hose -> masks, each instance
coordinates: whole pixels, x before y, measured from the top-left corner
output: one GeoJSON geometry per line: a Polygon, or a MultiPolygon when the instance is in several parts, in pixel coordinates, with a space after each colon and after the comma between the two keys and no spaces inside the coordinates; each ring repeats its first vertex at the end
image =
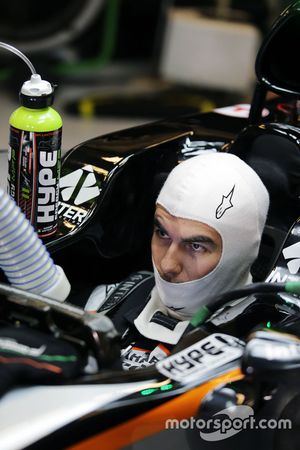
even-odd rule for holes
{"type": "Polygon", "coordinates": [[[33,65],[29,59],[19,50],[13,46],[9,44],[2,42],[0,42],[0,47],[5,49],[13,53],[21,58],[27,65],[31,71],[32,75],[33,74],[37,73],[33,65]]]}
{"type": "Polygon", "coordinates": [[[50,298],[62,301],[67,297],[70,291],[70,285],[61,267],[55,265],[42,241],[38,237],[34,229],[14,201],[0,187],[0,266],[11,284],[21,289],[46,296],[50,298]]]}

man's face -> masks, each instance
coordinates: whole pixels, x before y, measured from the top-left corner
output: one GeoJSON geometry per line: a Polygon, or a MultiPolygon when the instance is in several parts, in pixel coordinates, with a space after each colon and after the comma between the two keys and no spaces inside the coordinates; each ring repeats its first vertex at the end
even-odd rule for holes
{"type": "Polygon", "coordinates": [[[222,253],[222,239],[218,232],[213,228],[201,222],[186,219],[178,218],[170,214],[162,207],[157,205],[154,218],[154,229],[152,239],[152,256],[156,267],[161,277],[167,281],[175,283],[187,282],[201,278],[209,273],[215,268],[219,261],[222,253]]]}

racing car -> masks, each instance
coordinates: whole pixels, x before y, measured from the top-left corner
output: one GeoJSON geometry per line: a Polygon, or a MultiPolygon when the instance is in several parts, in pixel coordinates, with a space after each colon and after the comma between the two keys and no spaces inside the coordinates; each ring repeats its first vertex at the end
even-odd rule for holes
{"type": "MultiPolygon", "coordinates": [[[[271,417],[294,416],[299,394],[297,379],[299,372],[299,312],[300,225],[297,220],[300,214],[300,132],[298,126],[300,85],[296,59],[299,37],[300,1],[295,1],[282,13],[263,42],[256,61],[257,82],[251,106],[235,105],[204,113],[166,120],[105,135],[83,142],[69,151],[63,158],[60,185],[59,224],[57,234],[47,240],[46,245],[54,261],[63,267],[72,287],[67,302],[63,303],[10,286],[4,279],[0,286],[2,321],[0,337],[2,343],[0,381],[0,436],[2,449],[71,449],[75,450],[132,448],[144,450],[165,445],[169,448],[250,448],[263,442],[266,449],[288,448],[276,433],[244,433],[213,439],[213,432],[192,429],[190,419],[206,419],[231,406],[253,407],[254,414],[271,417]],[[194,316],[188,332],[167,358],[148,368],[128,372],[121,370],[119,337],[109,318],[82,310],[83,300],[95,285],[119,282],[134,272],[151,271],[150,239],[156,195],[171,169],[182,161],[207,151],[230,152],[238,155],[257,171],[269,191],[271,206],[258,258],[253,267],[254,284],[241,290],[219,294],[210,312],[194,316]],[[16,375],[16,367],[21,368],[21,377],[16,375]],[[267,101],[268,91],[276,95],[267,101]],[[282,357],[282,348],[291,349],[282,357]],[[243,303],[234,301],[245,296],[243,303]]],[[[295,427],[289,448],[297,448],[297,431],[295,427]]]]}

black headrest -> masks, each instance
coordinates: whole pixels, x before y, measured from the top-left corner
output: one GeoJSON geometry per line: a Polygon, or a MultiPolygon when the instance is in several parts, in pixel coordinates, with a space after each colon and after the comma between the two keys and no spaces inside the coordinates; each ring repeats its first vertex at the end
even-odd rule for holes
{"type": "Polygon", "coordinates": [[[235,154],[245,161],[255,170],[262,180],[268,190],[270,197],[270,207],[267,224],[283,230],[287,231],[300,215],[300,131],[295,127],[287,125],[273,123],[264,125],[253,125],[246,128],[239,134],[235,141],[229,145],[228,151],[235,154]]]}

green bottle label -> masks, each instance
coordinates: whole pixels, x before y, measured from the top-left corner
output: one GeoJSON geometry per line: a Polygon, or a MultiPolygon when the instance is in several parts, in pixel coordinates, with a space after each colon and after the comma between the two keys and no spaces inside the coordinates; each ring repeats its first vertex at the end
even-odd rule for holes
{"type": "Polygon", "coordinates": [[[10,129],[8,181],[8,192],[34,227],[40,237],[47,237],[55,233],[57,228],[59,185],[61,153],[61,139],[62,129],[41,132],[22,130],[11,126],[10,129]]]}

